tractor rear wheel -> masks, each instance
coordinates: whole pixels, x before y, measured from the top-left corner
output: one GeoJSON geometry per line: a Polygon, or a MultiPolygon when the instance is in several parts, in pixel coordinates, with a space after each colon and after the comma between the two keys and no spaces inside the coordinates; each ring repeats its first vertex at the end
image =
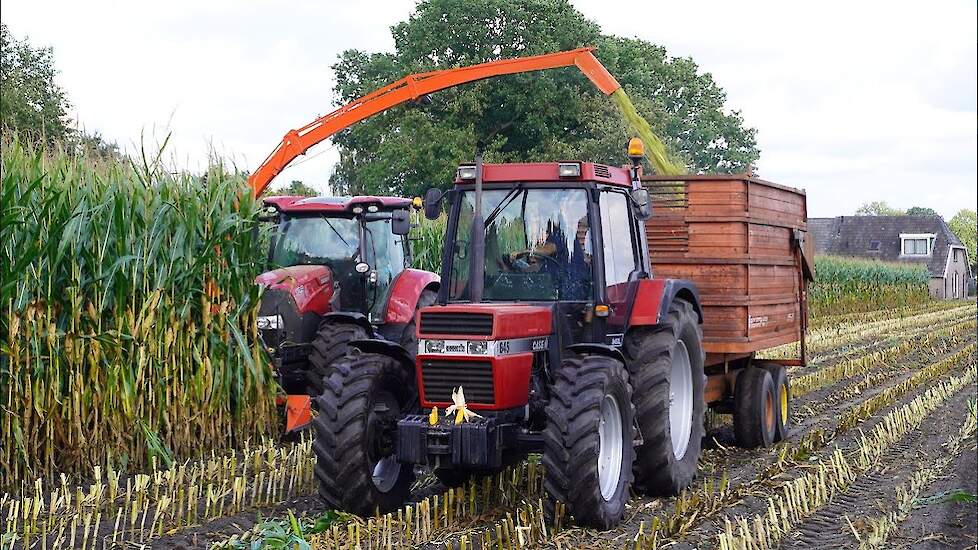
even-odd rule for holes
{"type": "Polygon", "coordinates": [[[701,330],[696,313],[691,303],[677,299],[672,303],[665,321],[657,327],[630,332],[625,341],[637,420],[643,443],[637,450],[635,469],[636,484],[647,494],[665,496],[676,495],[690,484],[695,475],[704,433],[704,394],[705,380],[701,330]]]}
{"type": "Polygon", "coordinates": [[[770,373],[765,369],[752,366],[744,369],[737,375],[734,394],[734,428],[737,445],[743,448],[768,447],[774,443],[776,436],[776,420],[777,410],[774,383],[770,373]]]}
{"type": "Polygon", "coordinates": [[[348,342],[369,338],[367,331],[361,326],[355,323],[339,321],[327,318],[321,322],[311,346],[312,348],[307,360],[308,366],[306,374],[307,393],[313,397],[321,395],[324,390],[324,380],[329,374],[331,365],[336,361],[344,357],[349,349],[348,342]]]}
{"type": "Polygon", "coordinates": [[[395,359],[384,355],[354,352],[332,364],[329,376],[324,379],[325,391],[315,399],[319,413],[312,421],[314,432],[313,448],[317,459],[315,470],[320,498],[330,507],[366,516],[395,509],[403,504],[409,496],[414,474],[412,466],[398,462],[396,454],[397,421],[405,414],[418,412],[417,397],[413,372],[395,359]]]}
{"type": "Polygon", "coordinates": [[[580,525],[609,529],[621,521],[629,495],[634,457],[634,435],[632,392],[624,365],[615,359],[602,356],[584,356],[565,359],[555,371],[550,401],[546,408],[547,423],[543,433],[545,446],[543,456],[548,511],[552,518],[556,502],[562,502],[580,525]]]}

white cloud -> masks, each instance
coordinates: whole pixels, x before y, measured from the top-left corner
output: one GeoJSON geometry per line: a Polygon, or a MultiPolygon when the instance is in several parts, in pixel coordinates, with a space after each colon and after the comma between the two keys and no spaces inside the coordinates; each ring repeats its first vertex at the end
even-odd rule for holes
{"type": "MultiPolygon", "coordinates": [[[[930,206],[948,217],[961,207],[975,208],[978,122],[976,91],[976,5],[972,2],[949,0],[926,4],[889,2],[652,2],[613,0],[576,0],[575,5],[607,32],[646,39],[664,45],[672,56],[690,56],[728,92],[728,107],[741,110],[748,124],[757,128],[762,155],[757,167],[763,177],[807,190],[811,215],[851,214],[865,200],[886,200],[897,207],[930,206]]],[[[122,143],[133,143],[144,129],[160,135],[167,124],[174,134],[172,147],[181,163],[202,164],[210,144],[247,167],[255,167],[286,131],[333,109],[331,65],[343,49],[389,50],[394,46],[388,29],[412,12],[413,2],[241,2],[172,2],[5,2],[3,18],[16,35],[28,34],[35,45],[53,45],[62,83],[82,124],[122,143]]],[[[280,180],[301,179],[323,189],[338,154],[325,143],[280,175],[280,180]]]]}

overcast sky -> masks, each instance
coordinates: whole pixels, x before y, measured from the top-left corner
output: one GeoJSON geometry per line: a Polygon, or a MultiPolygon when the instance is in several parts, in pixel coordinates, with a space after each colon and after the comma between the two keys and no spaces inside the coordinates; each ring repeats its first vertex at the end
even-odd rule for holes
{"type": "MultiPolygon", "coordinates": [[[[747,124],[757,128],[761,157],[756,170],[764,178],[808,190],[810,216],[850,215],[863,202],[882,199],[897,207],[930,206],[949,219],[960,208],[975,208],[978,125],[976,1],[972,0],[921,2],[743,2],[576,0],[573,4],[608,33],[641,38],[664,45],[672,56],[690,56],[728,92],[728,108],[741,110],[747,124]]],[[[411,14],[413,1],[294,1],[289,2],[195,1],[139,2],[4,0],[2,18],[16,36],[28,35],[34,46],[53,46],[61,85],[67,90],[79,125],[132,148],[142,135],[159,137],[172,130],[174,162],[186,167],[200,167],[210,147],[252,170],[289,130],[331,110],[333,77],[329,68],[343,49],[392,50],[389,27],[411,14]]],[[[325,142],[280,175],[276,185],[298,178],[324,191],[337,153],[325,142]]]]}

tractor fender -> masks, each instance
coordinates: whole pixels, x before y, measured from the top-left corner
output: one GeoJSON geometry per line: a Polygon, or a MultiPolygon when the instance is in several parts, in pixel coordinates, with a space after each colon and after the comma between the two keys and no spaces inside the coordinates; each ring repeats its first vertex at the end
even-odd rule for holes
{"type": "Polygon", "coordinates": [[[348,346],[356,349],[364,353],[373,353],[388,356],[397,360],[412,370],[414,370],[414,360],[407,351],[401,345],[384,339],[373,338],[369,339],[354,340],[349,342],[348,346]]]}
{"type": "Polygon", "coordinates": [[[398,324],[404,325],[411,322],[414,317],[420,295],[425,290],[437,291],[440,284],[440,278],[437,274],[426,271],[414,269],[405,269],[396,278],[391,287],[386,307],[385,318],[385,323],[398,324]]]}
{"type": "Polygon", "coordinates": [[[621,350],[613,346],[599,343],[581,343],[568,346],[567,350],[577,355],[596,355],[605,356],[620,361],[623,365],[627,364],[624,356],[621,350]]]}
{"type": "Polygon", "coordinates": [[[323,321],[328,320],[332,322],[336,322],[354,324],[360,326],[372,337],[376,335],[375,330],[365,315],[357,312],[336,311],[327,313],[322,316],[323,321]]]}
{"type": "Polygon", "coordinates": [[[660,324],[665,318],[673,301],[678,298],[690,302],[697,314],[698,322],[702,325],[703,319],[701,304],[697,288],[691,281],[678,279],[643,279],[636,282],[639,286],[629,319],[629,326],[646,326],[660,324]]]}

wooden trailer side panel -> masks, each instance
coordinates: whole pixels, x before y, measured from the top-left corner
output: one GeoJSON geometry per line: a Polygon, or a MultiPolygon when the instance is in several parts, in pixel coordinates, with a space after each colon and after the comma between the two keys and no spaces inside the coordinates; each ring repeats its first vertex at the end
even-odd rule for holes
{"type": "Polygon", "coordinates": [[[796,236],[806,233],[806,205],[804,192],[745,176],[685,176],[677,178],[643,178],[653,197],[653,216],[645,225],[654,277],[687,279],[694,282],[698,288],[704,312],[704,348],[710,358],[749,353],[798,340],[802,337],[803,320],[801,262],[796,236]]]}

